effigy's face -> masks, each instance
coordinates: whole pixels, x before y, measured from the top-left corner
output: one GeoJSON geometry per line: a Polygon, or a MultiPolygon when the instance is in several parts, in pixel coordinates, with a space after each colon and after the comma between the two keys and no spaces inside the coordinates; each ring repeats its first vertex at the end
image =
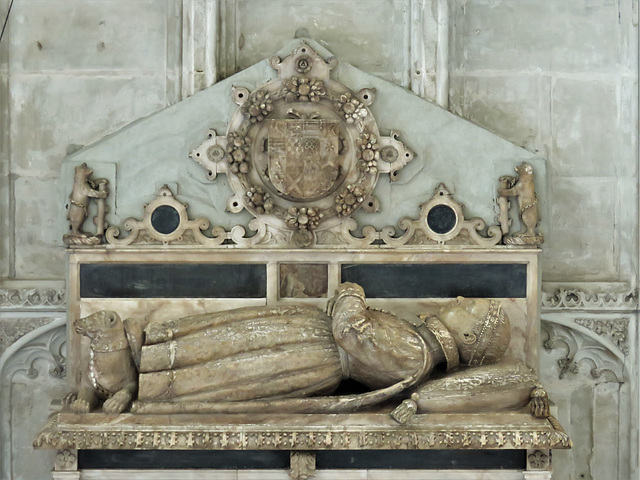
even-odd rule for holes
{"type": "Polygon", "coordinates": [[[477,340],[474,329],[478,324],[483,322],[489,309],[490,301],[486,299],[470,299],[460,297],[445,305],[440,312],[439,318],[450,331],[459,350],[461,355],[461,360],[465,363],[469,361],[465,354],[471,345],[475,344],[477,340]]]}

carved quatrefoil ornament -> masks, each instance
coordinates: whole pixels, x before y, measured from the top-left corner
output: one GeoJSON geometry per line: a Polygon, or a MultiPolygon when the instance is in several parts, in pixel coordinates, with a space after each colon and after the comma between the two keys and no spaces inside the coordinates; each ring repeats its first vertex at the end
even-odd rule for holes
{"type": "Polygon", "coordinates": [[[233,88],[233,99],[240,106],[231,119],[226,137],[218,136],[214,130],[209,130],[209,137],[189,155],[204,167],[210,180],[215,180],[218,173],[225,173],[235,194],[229,201],[227,210],[236,213],[245,208],[268,227],[289,232],[292,243],[302,248],[316,243],[315,230],[338,229],[360,206],[377,203],[372,194],[381,173],[389,173],[392,181],[396,179],[397,172],[414,158],[414,153],[400,142],[395,131],[388,137],[381,137],[377,124],[369,108],[375,97],[374,89],[362,89],[356,94],[344,85],[330,78],[330,71],[336,67],[338,60],[325,61],[307,43],[301,43],[284,61],[276,57],[270,58],[270,65],[279,72],[278,78],[251,92],[244,88],[233,88]]]}

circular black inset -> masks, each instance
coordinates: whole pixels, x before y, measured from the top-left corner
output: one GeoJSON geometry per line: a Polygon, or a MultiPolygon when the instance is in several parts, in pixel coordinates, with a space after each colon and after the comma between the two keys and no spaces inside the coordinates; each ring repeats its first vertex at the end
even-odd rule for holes
{"type": "Polygon", "coordinates": [[[457,219],[455,211],[449,205],[439,204],[430,209],[427,215],[427,224],[431,230],[437,234],[446,234],[452,231],[456,227],[457,219]]]}
{"type": "Polygon", "coordinates": [[[153,228],[158,232],[162,234],[170,234],[176,230],[180,223],[180,216],[178,211],[174,207],[167,205],[161,205],[154,210],[151,216],[151,223],[153,228]]]}

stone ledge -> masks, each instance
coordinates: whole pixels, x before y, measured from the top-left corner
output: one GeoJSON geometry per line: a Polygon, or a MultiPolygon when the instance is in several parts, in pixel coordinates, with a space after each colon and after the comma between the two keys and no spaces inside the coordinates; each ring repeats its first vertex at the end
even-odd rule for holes
{"type": "Polygon", "coordinates": [[[400,425],[393,421],[387,413],[324,415],[313,414],[225,415],[135,415],[131,414],[109,415],[100,413],[82,414],[59,413],[53,416],[34,441],[34,448],[75,449],[206,450],[367,450],[390,449],[562,449],[571,448],[571,441],[554,418],[538,419],[526,413],[501,412],[490,414],[420,414],[412,418],[408,424],[400,425]]]}

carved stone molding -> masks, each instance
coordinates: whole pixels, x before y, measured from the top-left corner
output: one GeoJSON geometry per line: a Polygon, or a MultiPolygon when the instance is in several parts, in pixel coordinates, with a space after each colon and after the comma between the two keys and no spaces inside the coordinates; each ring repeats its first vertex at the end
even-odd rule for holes
{"type": "Polygon", "coordinates": [[[0,310],[32,309],[43,310],[64,310],[65,302],[65,291],[51,288],[26,287],[28,288],[0,288],[0,310]]]}
{"type": "Polygon", "coordinates": [[[51,318],[12,318],[10,319],[0,320],[0,357],[2,357],[3,353],[13,344],[21,338],[38,328],[49,323],[54,320],[51,318]]]}
{"type": "Polygon", "coordinates": [[[575,375],[579,373],[583,365],[589,370],[589,376],[598,382],[608,381],[621,382],[626,381],[625,357],[621,351],[611,345],[611,341],[600,336],[593,331],[586,328],[581,328],[580,323],[574,322],[575,327],[543,319],[542,324],[542,336],[544,349],[549,352],[559,349],[566,350],[558,361],[558,375],[560,379],[566,378],[568,374],[575,375]]]}
{"type": "Polygon", "coordinates": [[[66,371],[66,322],[65,318],[59,318],[26,334],[10,347],[0,359],[0,440],[0,478],[14,478],[12,471],[16,448],[26,448],[26,446],[15,445],[10,441],[4,440],[13,438],[12,429],[17,428],[24,428],[12,420],[12,415],[16,408],[13,394],[14,376],[23,375],[31,379],[38,378],[43,368],[47,369],[48,374],[63,384],[66,371]]]}
{"type": "Polygon", "coordinates": [[[390,425],[386,414],[372,414],[355,417],[351,415],[314,416],[315,422],[305,426],[305,415],[292,427],[292,415],[285,415],[280,425],[274,418],[269,425],[250,423],[217,423],[220,417],[201,414],[196,423],[180,418],[170,425],[159,425],[154,416],[123,414],[117,416],[92,413],[81,416],[61,413],[53,417],[34,442],[34,448],[79,449],[229,450],[312,450],[449,449],[535,449],[570,448],[571,441],[552,416],[548,419],[534,419],[527,414],[513,414],[514,423],[492,424],[490,419],[481,415],[465,416],[458,421],[450,415],[441,418],[436,415],[428,415],[424,420],[414,416],[411,429],[390,425]],[[367,417],[366,424],[349,424],[348,419],[367,417]],[[517,415],[525,415],[526,422],[521,418],[517,415]]]}
{"type": "Polygon", "coordinates": [[[599,335],[608,339],[612,342],[619,348],[621,352],[627,355],[629,351],[628,336],[629,319],[625,318],[608,319],[592,318],[576,318],[573,322],[590,330],[599,335]]]}
{"type": "Polygon", "coordinates": [[[568,309],[591,310],[599,310],[622,309],[634,310],[638,308],[638,293],[635,289],[630,291],[622,292],[591,292],[578,288],[565,288],[561,287],[553,290],[545,291],[543,287],[542,296],[542,309],[568,309]]]}

